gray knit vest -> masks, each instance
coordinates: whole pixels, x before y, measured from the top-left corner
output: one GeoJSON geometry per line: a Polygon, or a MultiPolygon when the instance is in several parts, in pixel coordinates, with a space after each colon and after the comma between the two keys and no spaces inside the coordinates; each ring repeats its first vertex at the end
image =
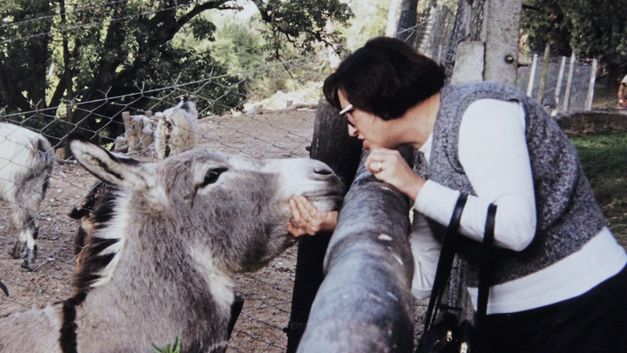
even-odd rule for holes
{"type": "MultiPolygon", "coordinates": [[[[458,159],[459,128],[462,116],[470,104],[479,99],[494,99],[519,102],[523,105],[526,117],[526,136],[534,184],[537,213],[536,234],[531,244],[521,252],[498,248],[494,249],[494,285],[529,275],[546,267],[581,249],[584,244],[601,230],[605,223],[602,212],[594,198],[590,185],[584,174],[574,146],[556,123],[539,104],[515,89],[498,83],[483,82],[460,86],[446,86],[441,92],[440,108],[434,127],[431,155],[427,171],[429,179],[462,192],[476,195],[458,159]]],[[[468,285],[476,285],[478,266],[478,242],[461,236],[460,256],[468,263],[468,285]]],[[[445,228],[433,222],[429,222],[434,233],[439,239],[443,236],[445,228]]]]}

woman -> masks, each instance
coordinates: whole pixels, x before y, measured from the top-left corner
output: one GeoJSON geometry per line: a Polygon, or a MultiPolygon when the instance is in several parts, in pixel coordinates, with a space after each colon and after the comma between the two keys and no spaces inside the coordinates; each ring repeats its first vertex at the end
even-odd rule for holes
{"type": "MultiPolygon", "coordinates": [[[[499,206],[496,217],[494,282],[491,287],[484,333],[492,352],[627,352],[627,341],[623,332],[627,326],[627,276],[625,251],[614,239],[595,200],[572,144],[541,106],[513,88],[495,83],[479,83],[461,86],[444,86],[444,74],[441,67],[396,39],[376,37],[344,60],[335,72],[326,79],[323,88],[327,101],[340,110],[348,125],[348,134],[363,141],[363,147],[371,151],[364,164],[376,178],[394,186],[413,201],[415,214],[411,242],[417,266],[412,291],[418,298],[428,296],[439,251],[439,243],[460,192],[470,194],[461,219],[460,231],[463,236],[461,256],[468,264],[469,291],[476,308],[478,246],[482,239],[487,209],[491,202],[499,206]],[[394,148],[406,143],[425,156],[424,165],[409,166],[394,148]]],[[[298,197],[289,201],[294,219],[288,230],[296,236],[334,229],[338,214],[318,212],[305,198],[298,197]]]]}

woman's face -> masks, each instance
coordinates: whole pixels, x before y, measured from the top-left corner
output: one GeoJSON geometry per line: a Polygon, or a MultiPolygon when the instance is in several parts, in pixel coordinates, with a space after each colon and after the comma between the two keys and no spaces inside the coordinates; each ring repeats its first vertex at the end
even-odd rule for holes
{"type": "Polygon", "coordinates": [[[341,89],[338,94],[341,107],[340,114],[345,119],[348,126],[348,132],[349,136],[354,137],[362,141],[363,148],[370,149],[377,147],[393,148],[396,147],[390,135],[387,126],[387,122],[374,114],[361,110],[352,106],[345,96],[344,92],[341,89]]]}

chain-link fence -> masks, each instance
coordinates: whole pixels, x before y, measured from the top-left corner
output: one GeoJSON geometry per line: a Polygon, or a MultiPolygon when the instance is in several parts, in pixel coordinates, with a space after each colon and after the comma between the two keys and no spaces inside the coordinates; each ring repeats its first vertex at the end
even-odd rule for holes
{"type": "Polygon", "coordinates": [[[540,101],[550,111],[555,114],[590,110],[594,92],[594,86],[597,68],[595,60],[551,56],[544,60],[541,55],[533,54],[530,64],[519,67],[517,85],[521,90],[526,91],[528,95],[540,101]]]}

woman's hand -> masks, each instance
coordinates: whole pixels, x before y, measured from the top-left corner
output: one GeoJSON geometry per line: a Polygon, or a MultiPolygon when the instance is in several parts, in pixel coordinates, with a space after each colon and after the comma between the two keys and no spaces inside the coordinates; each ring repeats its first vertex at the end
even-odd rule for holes
{"type": "Polygon", "coordinates": [[[337,223],[338,211],[321,212],[306,198],[302,196],[293,196],[289,201],[290,209],[292,213],[292,218],[288,224],[288,232],[296,238],[305,234],[314,235],[322,231],[330,231],[334,230],[337,223]]]}
{"type": "Polygon", "coordinates": [[[424,178],[416,174],[413,170],[406,162],[397,150],[393,150],[384,148],[374,148],[370,153],[365,162],[366,167],[377,179],[387,183],[395,187],[404,194],[414,201],[425,182],[424,178]]]}

